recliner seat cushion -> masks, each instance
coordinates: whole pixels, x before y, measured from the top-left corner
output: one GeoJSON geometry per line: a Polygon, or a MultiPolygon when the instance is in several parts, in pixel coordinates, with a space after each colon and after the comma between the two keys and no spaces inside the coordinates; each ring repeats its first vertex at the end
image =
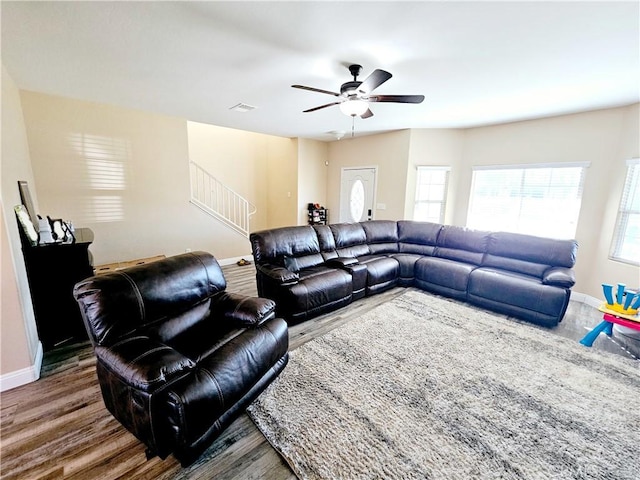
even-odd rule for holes
{"type": "Polygon", "coordinates": [[[539,278],[508,271],[504,271],[491,268],[477,268],[470,275],[468,291],[470,299],[484,298],[500,302],[507,305],[515,305],[532,311],[536,311],[550,315],[555,315],[563,309],[567,293],[562,289],[542,284],[539,278]]]}
{"type": "MultiPolygon", "coordinates": [[[[228,410],[233,409],[258,382],[266,376],[270,376],[270,370],[283,357],[287,356],[288,342],[287,322],[280,318],[274,318],[255,328],[249,329],[201,359],[188,377],[178,384],[173,386],[169,392],[164,414],[168,417],[178,452],[199,447],[202,438],[210,438],[213,432],[222,428],[218,421],[228,410]]],[[[246,404],[240,406],[246,409],[246,404]]]]}
{"type": "Polygon", "coordinates": [[[372,255],[362,257],[358,257],[358,262],[367,267],[367,294],[378,292],[391,287],[397,285],[399,277],[399,262],[395,258],[384,256],[372,255]]]}
{"type": "Polygon", "coordinates": [[[302,317],[306,318],[310,315],[327,309],[338,304],[345,304],[351,301],[352,293],[352,284],[351,275],[343,270],[319,266],[301,271],[299,282],[288,287],[284,293],[284,299],[277,305],[278,311],[284,311],[289,317],[298,318],[296,314],[303,313],[302,317]]]}
{"type": "Polygon", "coordinates": [[[398,253],[391,256],[398,261],[399,265],[399,284],[405,286],[412,285],[415,277],[415,263],[423,256],[416,254],[398,253]]]}
{"type": "Polygon", "coordinates": [[[475,304],[547,327],[554,327],[560,322],[566,310],[569,300],[570,290],[549,285],[544,285],[538,278],[513,272],[481,267],[471,273],[469,282],[468,299],[475,304]]]}
{"type": "Polygon", "coordinates": [[[431,257],[423,257],[416,262],[415,267],[415,284],[421,288],[438,293],[460,299],[466,299],[467,288],[470,274],[477,266],[443,258],[431,257]]]}

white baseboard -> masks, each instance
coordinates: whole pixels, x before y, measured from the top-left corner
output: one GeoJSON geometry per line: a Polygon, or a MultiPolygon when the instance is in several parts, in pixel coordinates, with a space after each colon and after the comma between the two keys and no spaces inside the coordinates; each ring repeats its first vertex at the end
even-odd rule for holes
{"type": "Polygon", "coordinates": [[[600,299],[596,298],[586,294],[574,291],[571,291],[571,295],[570,300],[585,304],[592,307],[597,308],[604,302],[600,299]]]}
{"type": "Polygon", "coordinates": [[[36,354],[33,365],[16,371],[0,375],[0,393],[10,389],[33,382],[39,379],[42,365],[43,355],[43,350],[41,342],[38,342],[36,354]]]}
{"type": "Polygon", "coordinates": [[[237,262],[242,259],[244,259],[252,263],[253,263],[253,257],[251,253],[248,254],[243,256],[234,257],[223,259],[219,259],[218,262],[221,266],[225,266],[233,264],[237,262]]]}

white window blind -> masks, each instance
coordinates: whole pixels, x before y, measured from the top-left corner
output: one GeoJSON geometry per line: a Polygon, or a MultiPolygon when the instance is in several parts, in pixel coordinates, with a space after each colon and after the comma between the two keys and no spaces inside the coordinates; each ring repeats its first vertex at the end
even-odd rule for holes
{"type": "Polygon", "coordinates": [[[640,159],[627,160],[627,170],[625,183],[620,203],[612,245],[611,257],[616,260],[630,263],[640,265],[640,159]]]}
{"type": "Polygon", "coordinates": [[[467,224],[469,228],[486,230],[516,232],[554,238],[574,238],[581,204],[584,173],[588,163],[554,164],[478,167],[474,168],[467,224]]]}
{"type": "Polygon", "coordinates": [[[446,200],[450,167],[417,166],[417,172],[416,189],[414,209],[414,220],[419,221],[425,221],[437,223],[444,223],[444,218],[446,206],[446,200]]]}

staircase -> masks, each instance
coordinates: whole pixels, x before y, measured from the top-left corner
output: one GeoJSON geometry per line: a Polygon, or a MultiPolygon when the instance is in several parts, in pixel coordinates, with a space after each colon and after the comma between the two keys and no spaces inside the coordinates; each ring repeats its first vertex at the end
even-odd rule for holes
{"type": "Polygon", "coordinates": [[[256,211],[256,207],[240,195],[222,183],[196,163],[191,161],[190,164],[191,202],[208,214],[218,219],[242,235],[248,238],[250,229],[249,222],[250,218],[256,211]]]}

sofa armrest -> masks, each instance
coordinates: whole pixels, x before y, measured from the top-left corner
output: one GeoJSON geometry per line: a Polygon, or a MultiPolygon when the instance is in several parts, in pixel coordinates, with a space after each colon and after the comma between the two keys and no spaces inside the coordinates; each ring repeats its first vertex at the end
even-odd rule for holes
{"type": "Polygon", "coordinates": [[[359,263],[357,259],[353,257],[338,257],[327,260],[325,263],[327,266],[340,268],[345,269],[347,267],[355,265],[359,263]]]}
{"type": "Polygon", "coordinates": [[[213,299],[212,308],[212,314],[223,318],[224,320],[232,322],[240,327],[256,327],[269,320],[275,317],[275,302],[269,299],[226,292],[222,292],[217,297],[213,299]]]}
{"type": "Polygon", "coordinates": [[[575,283],[575,274],[573,269],[562,267],[551,267],[544,272],[542,280],[542,284],[557,286],[565,288],[571,288],[575,283]]]}
{"type": "Polygon", "coordinates": [[[261,265],[256,265],[258,273],[263,275],[276,282],[282,285],[291,284],[297,283],[299,279],[299,275],[283,267],[266,264],[261,265]]]}
{"type": "Polygon", "coordinates": [[[167,345],[145,336],[136,336],[128,338],[109,347],[101,346],[95,346],[95,353],[98,361],[114,375],[118,377],[124,383],[135,389],[149,393],[153,392],[189,373],[195,365],[193,361],[167,345]]]}

